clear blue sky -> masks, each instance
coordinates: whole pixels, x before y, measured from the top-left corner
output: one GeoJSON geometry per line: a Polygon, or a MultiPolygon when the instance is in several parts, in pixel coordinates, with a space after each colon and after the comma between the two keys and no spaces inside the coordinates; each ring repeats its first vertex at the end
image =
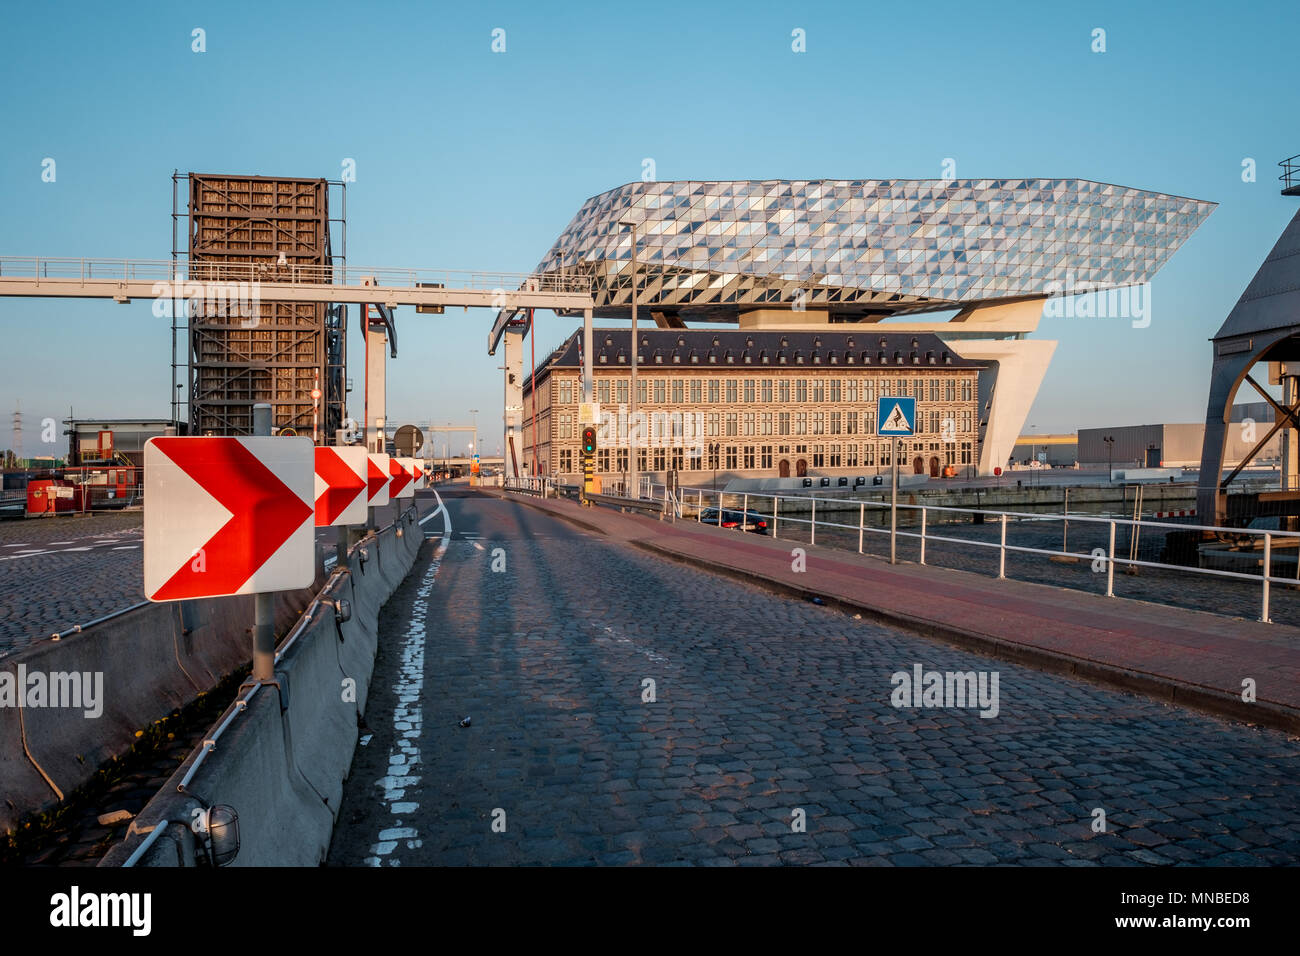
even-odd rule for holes
{"type": "MultiPolygon", "coordinates": [[[[10,5],[0,41],[0,255],[166,258],[170,251],[171,171],[340,177],[344,158],[355,158],[357,180],[348,187],[348,253],[351,264],[514,271],[531,270],[586,197],[641,176],[643,158],[654,158],[658,179],[931,178],[951,156],[958,177],[1081,177],[1217,201],[1219,208],[1155,279],[1151,327],[1137,330],[1121,319],[1045,319],[1037,336],[1061,342],[1029,422],[1042,432],[1112,424],[1203,419],[1212,336],[1297,206],[1278,194],[1276,161],[1300,151],[1295,47],[1300,9],[1293,1],[1232,6],[1206,2],[1146,4],[804,3],[505,4],[357,3],[55,3],[10,5]],[[57,182],[40,180],[45,157],[57,160],[57,182]],[[1106,30],[1106,53],[1091,52],[1093,28],[1106,30]],[[1242,160],[1258,163],[1258,182],[1242,182],[1242,160]],[[506,53],[491,52],[492,30],[506,30],[506,53]],[[190,51],[194,28],[206,30],[206,53],[190,51]],[[790,51],[795,27],[805,30],[807,53],[790,51]]],[[[36,454],[37,420],[43,416],[166,417],[170,385],[168,320],[153,317],[150,304],[0,299],[0,409],[6,416],[20,402],[27,421],[25,451],[36,454]]],[[[470,407],[493,438],[502,407],[499,362],[484,351],[490,311],[421,316],[398,310],[400,357],[390,367],[389,418],[468,422],[470,407]]],[[[537,350],[559,343],[574,321],[541,314],[537,350]]]]}

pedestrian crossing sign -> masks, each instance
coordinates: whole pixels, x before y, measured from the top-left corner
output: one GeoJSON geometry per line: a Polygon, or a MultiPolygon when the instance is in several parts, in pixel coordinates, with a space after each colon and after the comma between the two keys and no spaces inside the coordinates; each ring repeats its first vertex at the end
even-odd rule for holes
{"type": "Polygon", "coordinates": [[[888,396],[880,398],[878,402],[877,431],[879,435],[887,437],[894,436],[909,436],[915,433],[915,397],[888,396]]]}

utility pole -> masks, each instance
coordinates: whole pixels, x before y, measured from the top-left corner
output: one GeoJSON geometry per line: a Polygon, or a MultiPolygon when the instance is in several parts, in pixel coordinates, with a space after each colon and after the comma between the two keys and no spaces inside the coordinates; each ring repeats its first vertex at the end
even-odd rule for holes
{"type": "Polygon", "coordinates": [[[619,221],[620,225],[630,226],[631,232],[631,335],[629,417],[629,479],[632,487],[639,487],[637,451],[637,427],[636,423],[637,401],[637,376],[639,344],[637,334],[637,309],[638,305],[637,282],[637,223],[628,217],[619,221]]]}

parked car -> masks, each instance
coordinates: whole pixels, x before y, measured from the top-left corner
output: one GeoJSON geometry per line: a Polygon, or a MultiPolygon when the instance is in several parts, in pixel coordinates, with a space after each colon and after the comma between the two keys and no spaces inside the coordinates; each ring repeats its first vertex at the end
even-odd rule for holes
{"type": "Polygon", "coordinates": [[[768,534],[768,524],[766,516],[752,510],[744,511],[737,509],[723,509],[720,516],[718,508],[709,507],[700,513],[700,522],[710,524],[718,525],[723,528],[734,529],[738,527],[742,530],[760,534],[768,534]]]}

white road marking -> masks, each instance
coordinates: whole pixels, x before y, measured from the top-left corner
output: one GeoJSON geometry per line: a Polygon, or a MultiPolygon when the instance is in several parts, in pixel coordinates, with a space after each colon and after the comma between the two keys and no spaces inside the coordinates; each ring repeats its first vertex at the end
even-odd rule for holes
{"type": "MultiPolygon", "coordinates": [[[[435,488],[439,506],[433,514],[444,513],[444,530],[441,541],[420,583],[412,609],[400,656],[401,664],[393,689],[398,701],[392,716],[395,743],[390,753],[387,774],[377,782],[384,792],[382,798],[393,816],[408,815],[418,804],[405,799],[407,789],[420,783],[421,777],[411,771],[420,764],[418,741],[422,732],[421,700],[424,683],[424,657],[430,597],[441,562],[447,550],[452,531],[450,515],[435,488]]],[[[401,866],[401,860],[391,855],[403,841],[410,850],[423,845],[414,826],[402,826],[403,820],[397,819],[396,826],[380,830],[364,863],[377,867],[386,862],[391,866],[401,866]]]]}
{"type": "Polygon", "coordinates": [[[112,550],[119,550],[136,549],[140,548],[140,545],[125,545],[121,546],[117,546],[112,548],[112,550]]]}
{"type": "Polygon", "coordinates": [[[480,551],[486,550],[484,546],[477,541],[473,541],[474,547],[480,551]]]}

